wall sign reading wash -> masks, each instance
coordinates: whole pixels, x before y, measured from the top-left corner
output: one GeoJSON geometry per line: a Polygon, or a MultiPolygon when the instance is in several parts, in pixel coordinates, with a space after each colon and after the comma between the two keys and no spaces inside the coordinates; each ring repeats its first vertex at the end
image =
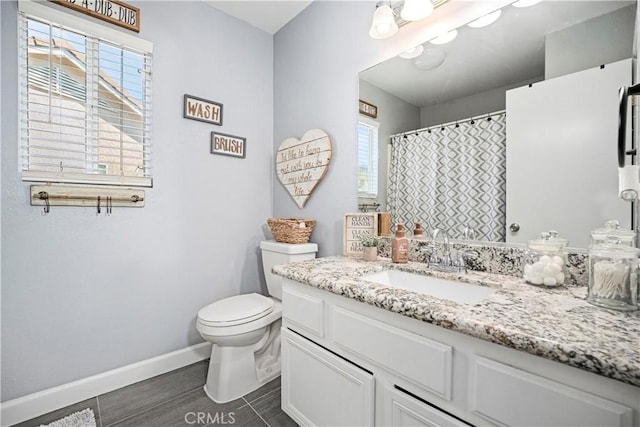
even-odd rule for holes
{"type": "Polygon", "coordinates": [[[191,95],[185,94],[184,97],[184,108],[183,117],[189,119],[201,121],[221,126],[222,124],[223,104],[196,97],[191,95]]]}
{"type": "Polygon", "coordinates": [[[234,157],[245,158],[246,138],[239,137],[215,132],[211,132],[211,154],[220,154],[234,157]]]}
{"type": "Polygon", "coordinates": [[[136,32],[140,32],[140,9],[117,0],[52,0],[53,2],[96,18],[119,26],[136,32]]]}

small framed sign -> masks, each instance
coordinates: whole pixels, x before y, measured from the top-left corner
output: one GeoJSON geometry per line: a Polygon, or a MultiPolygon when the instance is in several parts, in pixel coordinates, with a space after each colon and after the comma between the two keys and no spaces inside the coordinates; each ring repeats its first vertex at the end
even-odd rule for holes
{"type": "Polygon", "coordinates": [[[246,158],[246,138],[239,137],[215,132],[211,132],[211,153],[224,155],[241,158],[246,158]]]}
{"type": "Polygon", "coordinates": [[[118,0],[51,0],[54,2],[68,8],[75,10],[93,17],[119,26],[136,32],[140,32],[140,9],[118,0]]]}
{"type": "Polygon", "coordinates": [[[362,256],[363,248],[359,237],[362,235],[377,235],[378,228],[377,223],[378,217],[378,213],[347,213],[344,217],[344,255],[349,256],[362,256]]]}
{"type": "Polygon", "coordinates": [[[223,111],[223,104],[186,94],[184,96],[184,108],[183,117],[189,119],[201,121],[220,126],[222,125],[223,111]]]}
{"type": "Polygon", "coordinates": [[[362,100],[359,100],[359,113],[373,118],[377,118],[377,106],[374,105],[369,103],[362,100]]]}

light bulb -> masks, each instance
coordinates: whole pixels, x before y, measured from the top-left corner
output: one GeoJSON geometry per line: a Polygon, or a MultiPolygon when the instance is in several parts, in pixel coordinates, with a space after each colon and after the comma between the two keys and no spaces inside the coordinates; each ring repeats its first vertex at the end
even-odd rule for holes
{"type": "Polygon", "coordinates": [[[377,8],[374,14],[372,25],[369,32],[370,36],[375,39],[384,39],[393,36],[398,31],[398,27],[395,21],[391,7],[387,4],[377,8]]]}
{"type": "Polygon", "coordinates": [[[415,21],[423,19],[431,14],[434,8],[431,0],[405,0],[403,7],[401,11],[401,16],[403,20],[410,21],[415,21]]]}

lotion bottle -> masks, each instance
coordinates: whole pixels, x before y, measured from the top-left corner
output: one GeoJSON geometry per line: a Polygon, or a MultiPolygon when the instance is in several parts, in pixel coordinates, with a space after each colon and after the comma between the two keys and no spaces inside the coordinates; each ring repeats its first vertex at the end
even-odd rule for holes
{"type": "Polygon", "coordinates": [[[396,233],[392,240],[391,251],[392,256],[391,257],[393,263],[407,263],[409,259],[409,241],[407,237],[405,237],[404,225],[401,223],[396,224],[396,233]]]}

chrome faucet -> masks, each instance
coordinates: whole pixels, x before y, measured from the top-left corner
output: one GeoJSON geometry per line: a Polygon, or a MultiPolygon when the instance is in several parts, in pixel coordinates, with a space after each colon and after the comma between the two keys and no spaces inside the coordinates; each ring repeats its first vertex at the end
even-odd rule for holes
{"type": "Polygon", "coordinates": [[[432,249],[430,259],[430,264],[433,265],[451,266],[452,263],[450,251],[450,245],[448,232],[444,229],[434,228],[432,235],[432,249]],[[438,257],[438,252],[436,244],[436,240],[440,233],[443,237],[443,251],[442,258],[438,257]]]}
{"type": "Polygon", "coordinates": [[[458,250],[456,260],[452,262],[450,240],[447,230],[435,228],[432,233],[431,252],[429,259],[429,267],[438,271],[462,273],[466,272],[466,259],[477,257],[478,253],[475,251],[463,251],[462,249],[458,250]],[[436,243],[436,241],[439,235],[442,235],[443,242],[442,257],[438,256],[438,249],[436,243]]]}

